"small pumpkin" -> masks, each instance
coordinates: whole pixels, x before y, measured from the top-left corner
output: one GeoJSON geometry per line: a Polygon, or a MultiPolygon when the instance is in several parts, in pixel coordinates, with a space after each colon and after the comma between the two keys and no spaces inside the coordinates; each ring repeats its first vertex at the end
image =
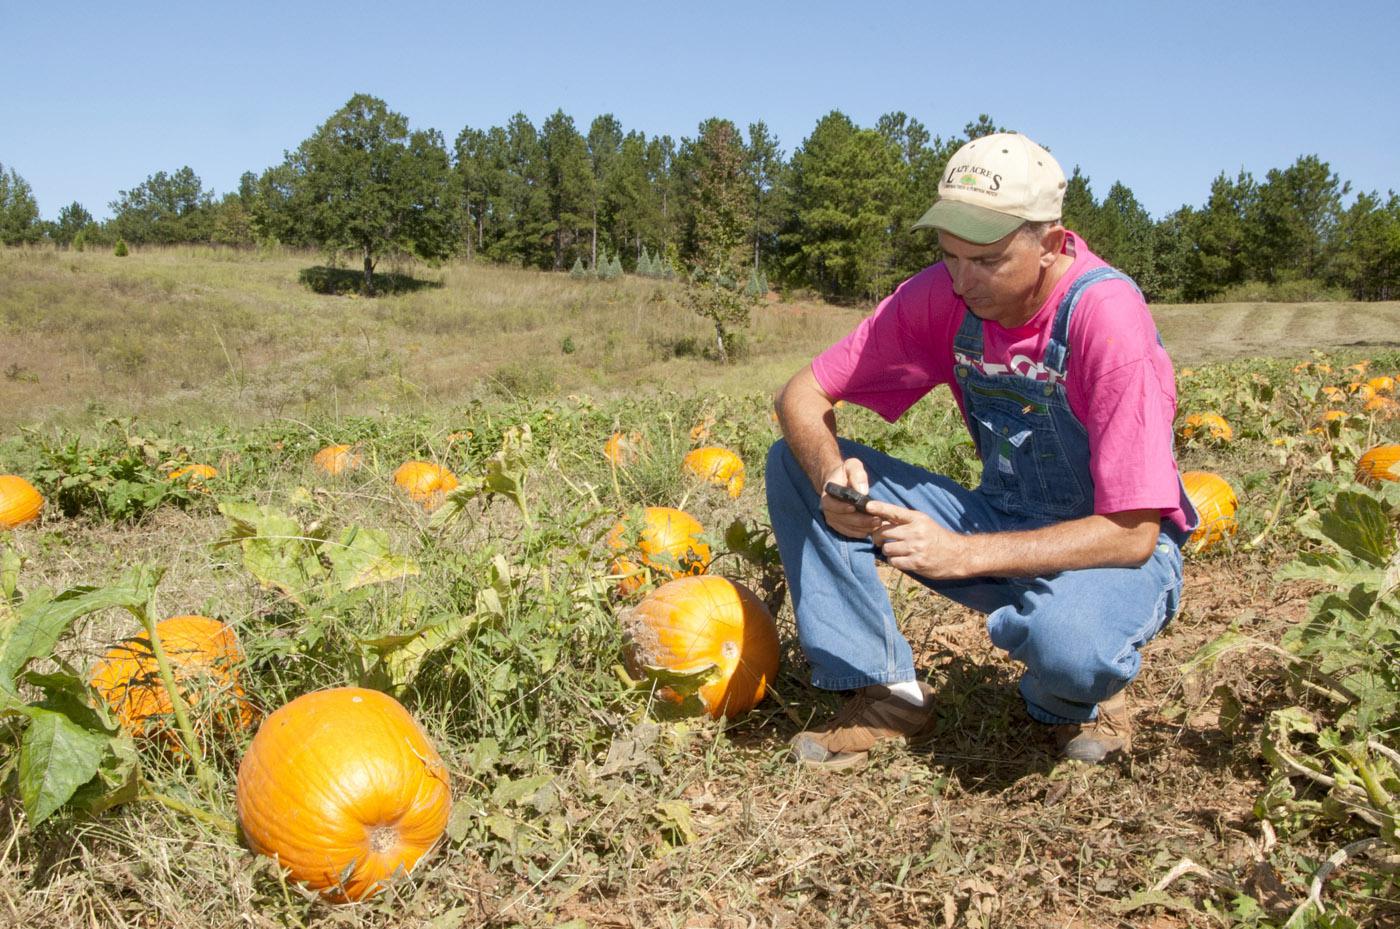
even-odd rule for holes
{"type": "Polygon", "coordinates": [[[1356,466],[1356,477],[1361,483],[1374,486],[1381,481],[1400,482],[1400,444],[1382,444],[1369,449],[1359,457],[1356,466]]]}
{"type": "Polygon", "coordinates": [[[1238,502],[1235,492],[1226,480],[1215,473],[1202,471],[1187,471],[1182,476],[1183,485],[1191,502],[1199,517],[1199,527],[1192,533],[1191,540],[1200,550],[1208,549],[1236,532],[1237,526],[1236,513],[1238,502]]]}
{"type": "MultiPolygon", "coordinates": [[[[779,641],[773,618],[764,603],[744,586],[716,574],[673,579],[652,592],[638,605],[619,614],[628,640],[625,662],[632,676],[644,678],[657,670],[691,676],[712,669],[695,692],[700,708],[713,718],[733,718],[755,707],[777,675],[779,664],[779,641]]],[[[669,684],[656,689],[656,697],[684,712],[688,696],[669,684]]]]}
{"type": "MultiPolygon", "coordinates": [[[[192,719],[199,732],[210,718],[219,730],[245,729],[253,723],[253,709],[238,681],[238,669],[244,659],[234,630],[217,620],[203,615],[181,615],[162,620],[155,626],[182,699],[191,704],[192,719]]],[[[180,745],[171,716],[173,707],[162,680],[147,632],[143,632],[109,649],[91,671],[89,681],[114,712],[122,726],[136,736],[158,736],[174,747],[180,745]]]]}
{"type": "Polygon", "coordinates": [[[1198,413],[1187,416],[1178,434],[1184,440],[1189,440],[1207,437],[1215,441],[1228,442],[1233,439],[1233,429],[1223,417],[1215,413],[1198,413]]]}
{"type": "Polygon", "coordinates": [[[37,518],[44,504],[44,498],[36,488],[23,477],[8,474],[0,476],[0,530],[14,529],[37,518]]]}
{"type": "Polygon", "coordinates": [[[616,467],[624,467],[634,463],[640,458],[644,450],[645,444],[644,438],[640,432],[625,433],[615,430],[606,441],[604,447],[604,455],[611,464],[616,467]]]}
{"type": "Polygon", "coordinates": [[[400,465],[394,473],[394,482],[425,509],[430,511],[437,508],[442,502],[443,495],[459,486],[458,477],[449,469],[431,462],[411,460],[400,465]]]}
{"type": "Polygon", "coordinates": [[[1391,395],[1395,392],[1396,384],[1395,379],[1388,375],[1383,375],[1372,378],[1367,381],[1367,385],[1371,388],[1375,395],[1382,395],[1387,396],[1391,395]]]}
{"type": "Polygon", "coordinates": [[[346,444],[333,444],[323,448],[314,455],[312,461],[314,467],[323,474],[330,476],[338,476],[359,469],[363,463],[363,458],[354,446],[346,444]]]}
{"type": "Polygon", "coordinates": [[[1323,386],[1320,391],[1328,401],[1334,403],[1342,403],[1346,398],[1346,392],[1342,388],[1334,386],[1323,386]]]}
{"type": "MultiPolygon", "coordinates": [[[[689,574],[704,574],[711,556],[709,546],[700,538],[705,530],[693,516],[678,509],[666,507],[647,507],[642,515],[642,525],[637,537],[636,547],[642,565],[660,572],[667,577],[677,577],[689,574]]],[[[629,520],[625,519],[616,523],[606,538],[607,547],[620,555],[628,550],[629,520]]]]}
{"type": "Polygon", "coordinates": [[[1363,410],[1368,413],[1388,419],[1393,418],[1400,414],[1400,403],[1390,397],[1376,395],[1363,404],[1363,410]]]}
{"type": "Polygon", "coordinates": [[[1371,364],[1371,359],[1364,359],[1356,363],[1345,366],[1343,370],[1359,376],[1365,374],[1368,370],[1371,364]]]}
{"type": "Polygon", "coordinates": [[[239,767],[236,792],[237,809],[245,837],[254,852],[272,857],[298,881],[333,901],[359,900],[374,894],[398,872],[409,873],[445,832],[452,801],[445,764],[419,724],[400,703],[384,693],[350,686],[304,694],[275,711],[262,723],[239,767]]]}
{"type": "Polygon", "coordinates": [[[179,481],[183,479],[187,487],[191,489],[201,489],[205,481],[218,477],[217,469],[207,464],[195,463],[171,471],[168,476],[169,481],[179,481]]]}
{"type": "Polygon", "coordinates": [[[1348,391],[1357,402],[1368,402],[1376,397],[1376,391],[1369,383],[1363,382],[1354,382],[1348,385],[1348,391]]]}
{"type": "Polygon", "coordinates": [[[692,427],[689,432],[690,444],[697,446],[709,440],[712,430],[716,423],[716,418],[710,414],[706,414],[701,421],[692,427]]]}
{"type": "Polygon", "coordinates": [[[737,498],[742,491],[745,479],[745,469],[742,459],[733,451],[720,447],[711,446],[696,449],[688,453],[683,460],[683,467],[685,471],[701,479],[717,485],[725,486],[730,497],[737,498]]]}

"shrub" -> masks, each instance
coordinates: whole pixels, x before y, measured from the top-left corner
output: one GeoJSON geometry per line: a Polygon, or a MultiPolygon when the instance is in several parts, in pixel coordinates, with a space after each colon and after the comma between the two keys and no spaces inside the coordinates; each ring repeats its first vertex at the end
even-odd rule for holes
{"type": "Polygon", "coordinates": [[[128,247],[124,240],[125,239],[118,238],[114,247],[114,255],[117,257],[126,257],[128,254],[128,247]]]}

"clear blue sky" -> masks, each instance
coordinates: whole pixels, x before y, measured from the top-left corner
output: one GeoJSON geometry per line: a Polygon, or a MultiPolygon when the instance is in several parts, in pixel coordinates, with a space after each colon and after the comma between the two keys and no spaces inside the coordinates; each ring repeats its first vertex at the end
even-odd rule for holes
{"type": "Polygon", "coordinates": [[[1391,0],[1322,3],[1287,0],[1074,0],[1070,2],[716,2],[357,2],[18,2],[0,3],[0,161],[30,182],[46,219],[75,199],[101,219],[116,196],[155,173],[190,166],[218,194],[235,188],[240,173],[276,164],[357,91],[379,96],[417,127],[437,128],[450,144],[462,128],[502,125],[519,110],[538,125],[560,107],[584,130],[595,115],[612,112],[626,129],[685,138],[708,116],[768,123],[790,155],[825,113],[838,108],[864,127],[884,113],[902,109],[937,135],[952,136],[982,112],[1052,148],[1068,170],[1080,164],[1101,199],[1115,180],[1123,180],[1153,216],[1204,202],[1215,174],[1284,168],[1302,154],[1317,154],[1357,190],[1400,189],[1400,2],[1391,0]]]}

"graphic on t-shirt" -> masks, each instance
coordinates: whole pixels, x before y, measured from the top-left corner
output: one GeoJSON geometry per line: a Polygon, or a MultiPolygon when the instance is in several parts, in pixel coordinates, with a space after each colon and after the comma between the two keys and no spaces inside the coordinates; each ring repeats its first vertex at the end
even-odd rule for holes
{"type": "Polygon", "coordinates": [[[954,356],[955,363],[971,367],[984,375],[993,376],[1010,374],[1042,382],[1056,383],[1062,379],[1062,375],[1038,361],[1022,354],[1013,355],[1008,364],[988,363],[983,358],[955,351],[954,356]]]}

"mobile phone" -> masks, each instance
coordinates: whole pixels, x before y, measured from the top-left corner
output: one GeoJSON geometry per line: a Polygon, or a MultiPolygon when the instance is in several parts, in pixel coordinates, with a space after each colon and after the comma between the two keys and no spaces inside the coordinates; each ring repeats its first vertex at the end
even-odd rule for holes
{"type": "Polygon", "coordinates": [[[860,512],[866,512],[866,507],[871,498],[868,494],[863,494],[850,487],[832,482],[827,482],[824,489],[825,493],[839,500],[850,503],[860,512]]]}

